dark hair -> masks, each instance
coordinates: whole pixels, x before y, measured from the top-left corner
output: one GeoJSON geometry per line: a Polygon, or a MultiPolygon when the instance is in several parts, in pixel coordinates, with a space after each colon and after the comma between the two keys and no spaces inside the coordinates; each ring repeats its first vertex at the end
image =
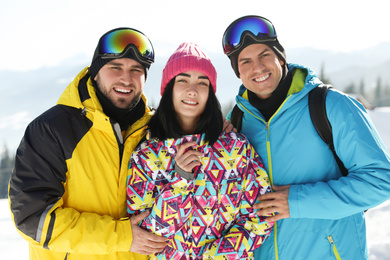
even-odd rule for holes
{"type": "MultiPolygon", "coordinates": [[[[150,120],[149,127],[151,133],[151,137],[163,140],[170,138],[179,138],[186,134],[180,127],[173,104],[172,95],[173,97],[173,89],[175,78],[173,78],[168,84],[163,94],[158,107],[155,113],[150,120]]],[[[209,90],[209,95],[204,112],[201,115],[195,129],[195,134],[205,133],[205,138],[211,145],[215,143],[223,129],[223,118],[220,104],[213,90],[213,88],[210,83],[209,90]]]]}

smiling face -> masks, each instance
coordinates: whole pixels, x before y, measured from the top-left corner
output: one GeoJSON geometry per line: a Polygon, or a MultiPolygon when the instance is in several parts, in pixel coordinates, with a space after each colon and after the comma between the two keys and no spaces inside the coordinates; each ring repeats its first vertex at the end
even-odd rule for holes
{"type": "Polygon", "coordinates": [[[278,85],[282,78],[284,62],[280,59],[270,47],[264,44],[252,44],[242,50],[238,57],[238,70],[240,74],[240,78],[245,87],[256,94],[259,98],[264,99],[269,98],[278,85]]]}
{"type": "Polygon", "coordinates": [[[122,109],[131,109],[137,105],[141,97],[143,91],[145,80],[145,74],[144,67],[138,62],[132,59],[123,58],[113,60],[105,64],[99,71],[94,79],[97,83],[98,88],[115,107],[122,109]]]}
{"type": "Polygon", "coordinates": [[[208,99],[209,94],[210,82],[206,75],[200,72],[196,71],[188,71],[178,74],[175,78],[172,97],[173,105],[178,119],[184,132],[189,133],[193,133],[195,126],[204,110],[208,99]]]}

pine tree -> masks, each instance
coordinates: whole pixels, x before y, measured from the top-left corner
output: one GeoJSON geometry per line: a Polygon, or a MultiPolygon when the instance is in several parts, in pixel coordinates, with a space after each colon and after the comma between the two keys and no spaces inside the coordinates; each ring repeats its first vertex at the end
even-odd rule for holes
{"type": "Polygon", "coordinates": [[[8,194],[8,185],[14,164],[14,159],[10,158],[8,149],[6,145],[4,145],[4,151],[0,158],[0,198],[7,198],[8,194]]]}
{"type": "Polygon", "coordinates": [[[363,77],[360,82],[359,91],[362,96],[365,96],[365,85],[363,77]]]}
{"type": "Polygon", "coordinates": [[[353,82],[347,86],[344,91],[346,93],[351,93],[356,94],[356,88],[354,83],[353,82]]]}
{"type": "Polygon", "coordinates": [[[376,105],[376,106],[380,106],[382,105],[382,101],[381,101],[383,97],[382,96],[382,91],[383,93],[382,88],[381,77],[379,76],[377,80],[377,82],[375,90],[374,101],[376,105]]]}
{"type": "Polygon", "coordinates": [[[331,80],[325,75],[325,66],[323,62],[321,68],[319,78],[324,84],[331,84],[331,80]]]}

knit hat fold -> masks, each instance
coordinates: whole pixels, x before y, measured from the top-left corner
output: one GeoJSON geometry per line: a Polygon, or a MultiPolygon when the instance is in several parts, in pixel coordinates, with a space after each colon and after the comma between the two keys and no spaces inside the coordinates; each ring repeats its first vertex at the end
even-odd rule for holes
{"type": "Polygon", "coordinates": [[[217,73],[210,59],[207,55],[197,44],[189,42],[183,42],[177,49],[170,57],[164,69],[162,74],[161,89],[161,95],[163,95],[165,89],[168,83],[176,76],[181,73],[188,71],[199,71],[207,76],[215,92],[216,92],[216,85],[217,73]]]}

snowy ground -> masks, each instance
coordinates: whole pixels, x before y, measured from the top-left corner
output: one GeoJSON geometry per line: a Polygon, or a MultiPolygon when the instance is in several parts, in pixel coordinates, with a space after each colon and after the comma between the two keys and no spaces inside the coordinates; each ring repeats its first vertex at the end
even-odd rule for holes
{"type": "MultiPolygon", "coordinates": [[[[390,260],[390,200],[370,210],[366,214],[367,236],[369,255],[369,260],[390,260]]],[[[28,259],[28,246],[27,242],[23,240],[17,232],[11,219],[9,209],[8,200],[4,199],[0,199],[0,260],[9,259],[28,259]]],[[[390,108],[379,108],[369,112],[372,119],[388,150],[390,150],[390,108]]]]}

